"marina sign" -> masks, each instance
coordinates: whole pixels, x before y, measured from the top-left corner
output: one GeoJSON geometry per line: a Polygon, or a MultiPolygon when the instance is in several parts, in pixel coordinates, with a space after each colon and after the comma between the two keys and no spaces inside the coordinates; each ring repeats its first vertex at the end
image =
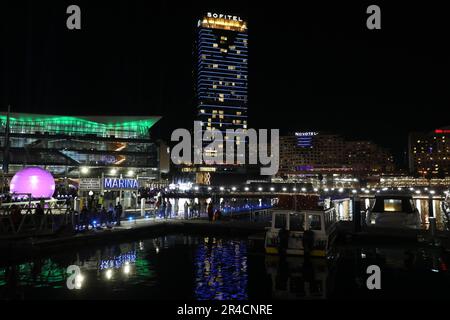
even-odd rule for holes
{"type": "Polygon", "coordinates": [[[138,189],[138,183],[137,179],[117,178],[106,178],[104,179],[104,183],[103,185],[105,190],[118,189],[116,190],[125,189],[138,189]]]}

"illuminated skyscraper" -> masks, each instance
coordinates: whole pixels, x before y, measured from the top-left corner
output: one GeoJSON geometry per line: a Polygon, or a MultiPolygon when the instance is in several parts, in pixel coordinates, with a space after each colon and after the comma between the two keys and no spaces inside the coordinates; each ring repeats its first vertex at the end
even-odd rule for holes
{"type": "Polygon", "coordinates": [[[221,131],[228,129],[247,129],[248,53],[248,45],[247,24],[240,17],[236,16],[212,13],[208,13],[203,19],[198,21],[197,52],[198,59],[196,84],[198,113],[197,120],[202,122],[202,130],[212,130],[217,129],[221,131]]]}

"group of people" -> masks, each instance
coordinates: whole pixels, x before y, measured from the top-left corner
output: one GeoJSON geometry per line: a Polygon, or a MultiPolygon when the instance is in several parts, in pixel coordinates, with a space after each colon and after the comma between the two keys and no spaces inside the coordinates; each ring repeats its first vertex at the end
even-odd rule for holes
{"type": "Polygon", "coordinates": [[[88,230],[90,225],[93,228],[99,228],[116,226],[120,226],[121,224],[120,220],[124,211],[120,202],[115,206],[111,203],[107,210],[103,205],[99,211],[95,205],[90,209],[85,205],[80,212],[78,222],[79,229],[88,230]]]}

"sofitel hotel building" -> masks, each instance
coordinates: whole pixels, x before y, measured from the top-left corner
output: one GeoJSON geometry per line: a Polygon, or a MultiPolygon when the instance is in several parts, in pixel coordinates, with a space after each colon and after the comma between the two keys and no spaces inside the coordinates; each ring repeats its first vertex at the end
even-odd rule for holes
{"type": "MultiPolygon", "coordinates": [[[[196,50],[197,65],[195,69],[196,79],[195,87],[196,91],[197,115],[196,119],[202,123],[201,129],[203,134],[206,130],[218,130],[222,132],[225,139],[225,129],[247,129],[248,79],[248,44],[247,23],[237,16],[214,13],[208,13],[198,21],[197,27],[196,50]]],[[[211,172],[236,172],[244,168],[238,166],[206,165],[195,168],[185,168],[185,171],[197,171],[197,183],[209,183],[211,172]]],[[[218,150],[205,149],[203,154],[212,155],[218,150]]],[[[219,146],[223,151],[225,142],[219,146]]],[[[204,141],[204,146],[208,145],[208,141],[204,141]]],[[[246,142],[236,141],[237,144],[246,142]]]]}

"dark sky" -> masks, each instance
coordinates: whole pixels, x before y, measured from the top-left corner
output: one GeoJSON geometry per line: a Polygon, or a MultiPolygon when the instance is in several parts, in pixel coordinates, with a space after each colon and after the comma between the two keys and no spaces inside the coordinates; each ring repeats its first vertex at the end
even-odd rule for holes
{"type": "Polygon", "coordinates": [[[446,8],[427,2],[423,5],[395,1],[397,5],[375,2],[353,1],[313,2],[309,5],[299,1],[272,1],[266,4],[258,1],[125,1],[119,2],[70,0],[38,1],[9,0],[1,2],[1,44],[2,62],[0,94],[1,110],[10,104],[15,112],[40,112],[60,114],[125,115],[161,115],[165,118],[155,129],[155,133],[164,136],[177,127],[191,128],[194,113],[193,82],[193,44],[197,18],[209,10],[240,15],[249,21],[249,122],[251,127],[289,130],[306,129],[332,131],[356,138],[370,138],[400,155],[406,144],[407,132],[414,130],[426,130],[449,124],[449,82],[450,56],[447,44],[450,34],[446,8]],[[82,12],[82,31],[69,31],[66,27],[66,7],[71,4],[80,5],[82,12]],[[382,12],[382,30],[371,31],[366,28],[367,5],[380,4],[382,12]]]}

